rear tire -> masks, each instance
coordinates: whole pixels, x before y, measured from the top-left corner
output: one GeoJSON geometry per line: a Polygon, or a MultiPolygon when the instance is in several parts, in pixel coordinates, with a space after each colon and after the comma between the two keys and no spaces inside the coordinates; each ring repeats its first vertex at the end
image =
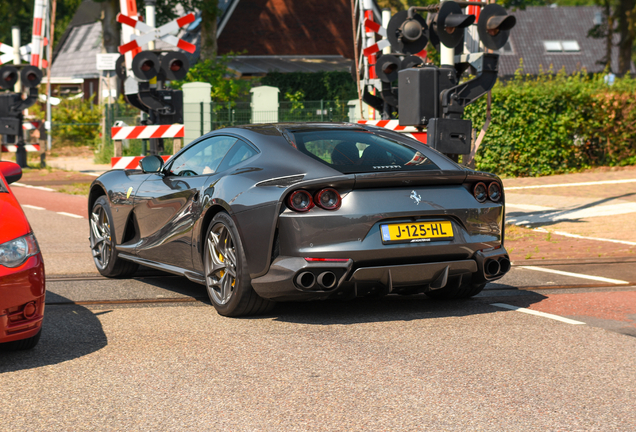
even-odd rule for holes
{"type": "Polygon", "coordinates": [[[481,292],[484,288],[486,284],[478,284],[468,283],[453,287],[447,287],[427,292],[425,294],[429,297],[436,300],[453,300],[473,297],[481,292]]]}
{"type": "Polygon", "coordinates": [[[210,300],[219,314],[224,316],[233,317],[262,314],[272,310],[275,303],[259,296],[252,288],[243,247],[236,227],[231,217],[225,213],[217,213],[207,229],[203,252],[204,256],[206,287],[210,300]]]}
{"type": "Polygon", "coordinates": [[[138,270],[138,264],[118,258],[115,239],[112,234],[113,230],[113,219],[109,203],[105,196],[100,196],[95,202],[90,214],[90,239],[91,249],[96,267],[103,276],[111,278],[124,278],[132,276],[138,270]]]}
{"type": "Polygon", "coordinates": [[[38,343],[40,339],[42,330],[40,329],[37,334],[29,338],[24,339],[5,343],[0,345],[0,349],[8,351],[16,351],[33,349],[38,343]]]}

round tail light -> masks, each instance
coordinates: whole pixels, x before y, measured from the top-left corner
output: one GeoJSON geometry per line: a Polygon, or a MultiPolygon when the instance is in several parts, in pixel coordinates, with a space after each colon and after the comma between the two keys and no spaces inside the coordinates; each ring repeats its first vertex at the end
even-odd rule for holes
{"type": "Polygon", "coordinates": [[[476,200],[481,203],[485,202],[488,197],[488,191],[486,185],[482,182],[478,182],[475,186],[473,190],[473,194],[476,200]]]}
{"type": "Polygon", "coordinates": [[[305,212],[311,209],[314,205],[311,195],[307,191],[301,190],[297,190],[289,195],[288,201],[288,205],[292,210],[300,212],[305,212]]]}
{"type": "Polygon", "coordinates": [[[315,194],[314,199],[315,203],[320,207],[327,210],[335,210],[339,208],[341,204],[341,198],[339,194],[335,189],[331,188],[326,188],[321,190],[315,194]]]}
{"type": "Polygon", "coordinates": [[[488,189],[488,196],[490,200],[494,202],[498,202],[501,198],[502,194],[501,187],[498,182],[493,182],[489,184],[488,189]]]}

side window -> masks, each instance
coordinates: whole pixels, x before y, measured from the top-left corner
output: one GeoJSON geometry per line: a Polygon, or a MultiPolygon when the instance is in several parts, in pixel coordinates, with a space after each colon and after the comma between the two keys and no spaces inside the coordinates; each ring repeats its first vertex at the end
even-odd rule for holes
{"type": "Polygon", "coordinates": [[[228,136],[215,136],[202,141],[187,150],[177,158],[173,162],[170,167],[170,173],[179,176],[192,176],[212,174],[216,172],[219,165],[237,140],[236,138],[228,136]]]}
{"type": "Polygon", "coordinates": [[[252,146],[241,140],[237,140],[236,144],[231,148],[218,170],[221,171],[228,169],[248,159],[257,154],[256,150],[252,146]]]}

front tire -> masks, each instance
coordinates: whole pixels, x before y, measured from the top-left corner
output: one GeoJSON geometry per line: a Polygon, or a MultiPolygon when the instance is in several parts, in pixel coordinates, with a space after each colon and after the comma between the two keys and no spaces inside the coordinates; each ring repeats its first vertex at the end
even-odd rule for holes
{"type": "Polygon", "coordinates": [[[245,255],[235,224],[231,217],[225,213],[217,213],[211,222],[208,228],[204,245],[204,257],[207,292],[212,303],[220,315],[232,317],[265,313],[273,308],[274,302],[262,298],[256,294],[251,285],[251,279],[248,274],[245,255]]]}
{"type": "Polygon", "coordinates": [[[113,220],[109,203],[105,196],[100,196],[95,202],[91,211],[90,218],[90,241],[94,262],[98,270],[103,276],[111,278],[123,278],[132,276],[138,270],[138,264],[118,258],[116,247],[116,243],[111,231],[114,231],[112,222],[113,220]]]}

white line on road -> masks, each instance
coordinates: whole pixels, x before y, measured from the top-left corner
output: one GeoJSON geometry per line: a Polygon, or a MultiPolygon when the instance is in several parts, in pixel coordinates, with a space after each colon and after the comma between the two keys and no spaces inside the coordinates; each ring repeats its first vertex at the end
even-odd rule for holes
{"type": "Polygon", "coordinates": [[[28,188],[41,190],[48,191],[55,191],[55,189],[44,187],[38,186],[34,186],[15,182],[11,184],[16,186],[28,188]]]}
{"type": "Polygon", "coordinates": [[[566,276],[579,278],[593,280],[601,282],[611,283],[616,284],[630,284],[626,281],[619,280],[596,276],[568,272],[546,268],[541,267],[529,266],[520,266],[516,268],[538,271],[555,274],[566,276]]]}
{"type": "Polygon", "coordinates": [[[538,185],[526,186],[508,187],[504,187],[505,191],[513,190],[530,189],[535,189],[555,187],[567,187],[586,186],[595,185],[614,184],[631,183],[636,182],[636,179],[623,179],[621,180],[609,180],[605,181],[585,182],[578,183],[560,184],[554,184],[538,185]]]}
{"type": "Polygon", "coordinates": [[[75,218],[81,218],[83,219],[85,217],[78,215],[74,214],[65,212],[55,212],[58,214],[75,218]]]}
{"type": "Polygon", "coordinates": [[[636,242],[633,242],[620,240],[601,238],[583,236],[559,231],[549,231],[545,229],[541,228],[535,228],[534,231],[542,232],[546,233],[551,232],[551,233],[567,237],[582,239],[589,240],[602,241],[620,244],[624,244],[629,245],[636,246],[636,242]]]}
{"type": "Polygon", "coordinates": [[[503,308],[515,311],[529,314],[551,319],[574,325],[585,325],[586,323],[566,318],[556,315],[519,307],[501,303],[495,303],[490,306],[503,308]]]}
{"type": "Polygon", "coordinates": [[[26,204],[23,204],[22,207],[38,210],[45,210],[45,208],[37,206],[30,205],[26,204]]]}
{"type": "Polygon", "coordinates": [[[554,207],[550,207],[535,205],[525,204],[521,204],[507,203],[505,204],[506,208],[510,207],[514,208],[518,208],[522,210],[535,211],[544,211],[555,210],[555,208],[554,207]]]}

